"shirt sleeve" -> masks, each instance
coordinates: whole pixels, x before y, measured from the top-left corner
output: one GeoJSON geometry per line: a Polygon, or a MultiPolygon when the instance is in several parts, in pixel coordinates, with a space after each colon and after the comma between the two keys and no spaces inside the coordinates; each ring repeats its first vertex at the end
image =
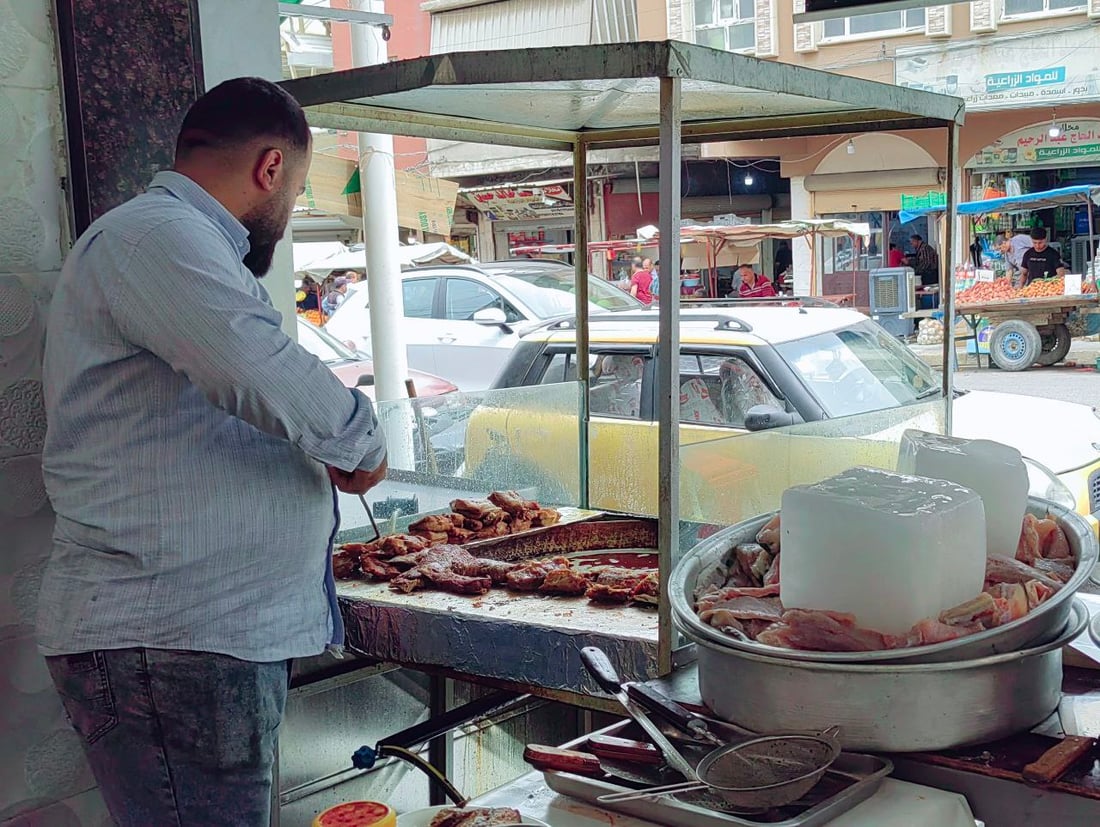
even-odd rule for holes
{"type": "Polygon", "coordinates": [[[283,332],[280,315],[249,282],[235,251],[217,229],[200,221],[176,219],[160,225],[132,246],[93,243],[89,249],[91,271],[100,282],[120,333],[133,344],[154,354],[200,389],[211,403],[265,432],[287,440],[318,461],[347,471],[375,469],[385,456],[385,442],[370,400],[358,391],[346,388],[322,363],[283,332]]]}

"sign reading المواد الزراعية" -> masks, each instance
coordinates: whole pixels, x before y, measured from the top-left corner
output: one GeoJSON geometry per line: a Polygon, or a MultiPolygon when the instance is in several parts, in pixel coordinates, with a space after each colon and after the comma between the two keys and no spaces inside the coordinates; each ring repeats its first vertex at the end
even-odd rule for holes
{"type": "Polygon", "coordinates": [[[1096,49],[1097,33],[1093,25],[1043,33],[977,40],[931,47],[898,48],[895,58],[895,82],[900,85],[964,98],[968,111],[1035,107],[1100,100],[1100,49],[1096,49]]]}

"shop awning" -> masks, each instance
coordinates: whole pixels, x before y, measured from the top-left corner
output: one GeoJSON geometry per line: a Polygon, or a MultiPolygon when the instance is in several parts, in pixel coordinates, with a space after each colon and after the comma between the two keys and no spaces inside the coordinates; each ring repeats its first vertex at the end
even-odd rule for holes
{"type": "MultiPolygon", "coordinates": [[[[398,248],[399,265],[404,269],[430,264],[461,264],[470,262],[474,260],[463,251],[443,242],[403,245],[398,248]]],[[[326,274],[332,271],[352,269],[366,271],[366,253],[364,248],[360,245],[350,249],[343,249],[323,258],[316,259],[297,270],[313,274],[326,274]]]]}
{"type": "MultiPolygon", "coordinates": [[[[994,213],[1009,213],[1045,209],[1062,206],[1082,205],[1089,202],[1100,204],[1100,187],[1089,185],[1078,185],[1044,191],[984,200],[959,203],[957,207],[958,215],[984,215],[994,213]]],[[[944,213],[944,207],[934,207],[919,210],[903,211],[899,214],[899,220],[904,223],[926,215],[944,213]]]]}

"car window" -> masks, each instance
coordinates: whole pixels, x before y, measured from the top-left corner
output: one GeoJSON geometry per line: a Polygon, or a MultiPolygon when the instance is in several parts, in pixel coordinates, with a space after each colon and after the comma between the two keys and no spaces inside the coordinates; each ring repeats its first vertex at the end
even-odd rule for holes
{"type": "Polygon", "coordinates": [[[437,282],[435,278],[421,278],[404,280],[402,284],[404,311],[404,316],[412,318],[432,318],[433,303],[437,282]]]}
{"type": "Polygon", "coordinates": [[[495,291],[473,280],[452,278],[445,280],[445,318],[452,320],[471,321],[477,311],[488,308],[499,308],[505,313],[506,321],[513,323],[519,321],[523,318],[514,307],[495,291]]]}
{"type": "Polygon", "coordinates": [[[620,353],[596,353],[595,363],[590,378],[589,411],[595,415],[602,415],[632,419],[641,419],[641,392],[642,380],[649,357],[643,354],[620,353]]]}
{"type": "MultiPolygon", "coordinates": [[[[521,265],[513,268],[497,268],[493,270],[494,276],[504,288],[510,291],[540,318],[547,318],[572,312],[575,308],[575,274],[569,269],[526,269],[521,265]]],[[[588,281],[590,312],[644,309],[643,304],[613,284],[590,275],[588,281]]]]}
{"type": "Polygon", "coordinates": [[[338,347],[337,344],[326,339],[317,328],[305,323],[299,323],[297,327],[298,342],[303,348],[326,364],[347,359],[354,358],[346,349],[338,347]]]}
{"type": "Polygon", "coordinates": [[[871,321],[850,327],[776,345],[776,349],[815,396],[830,417],[847,416],[906,405],[940,394],[940,384],[930,368],[898,341],[871,321]]]}
{"type": "Polygon", "coordinates": [[[784,410],[784,402],[774,395],[762,377],[748,361],[737,356],[682,353],[680,359],[680,420],[685,423],[735,428],[743,428],[747,412],[756,405],[769,405],[784,410]]]}

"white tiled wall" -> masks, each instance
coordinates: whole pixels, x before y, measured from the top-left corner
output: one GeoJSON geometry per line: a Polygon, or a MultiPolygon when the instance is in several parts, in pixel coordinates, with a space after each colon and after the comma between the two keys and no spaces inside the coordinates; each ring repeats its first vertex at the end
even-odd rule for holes
{"type": "Polygon", "coordinates": [[[49,296],[63,257],[64,219],[61,108],[49,0],[0,0],[0,745],[0,823],[32,827],[98,827],[110,823],[84,762],[77,735],[69,728],[32,635],[39,578],[49,549],[52,519],[43,488],[39,456],[45,427],[40,378],[42,344],[49,296]]]}

